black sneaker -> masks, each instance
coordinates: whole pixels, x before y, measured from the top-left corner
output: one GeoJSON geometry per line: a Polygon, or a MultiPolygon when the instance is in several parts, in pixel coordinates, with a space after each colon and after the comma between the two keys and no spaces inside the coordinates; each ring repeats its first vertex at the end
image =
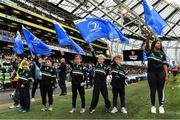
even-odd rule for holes
{"type": "Polygon", "coordinates": [[[107,108],[105,109],[107,113],[112,111],[111,110],[110,108],[109,108],[107,108]]]}
{"type": "Polygon", "coordinates": [[[62,93],[58,96],[63,96],[67,95],[67,93],[62,93]]]}
{"type": "Polygon", "coordinates": [[[91,114],[95,112],[95,109],[91,109],[90,107],[89,112],[91,114]]]}

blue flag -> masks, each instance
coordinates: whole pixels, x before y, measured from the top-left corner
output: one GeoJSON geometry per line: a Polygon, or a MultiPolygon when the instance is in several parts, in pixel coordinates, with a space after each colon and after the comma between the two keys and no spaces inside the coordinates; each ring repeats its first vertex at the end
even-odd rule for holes
{"type": "Polygon", "coordinates": [[[46,56],[50,56],[51,52],[52,49],[38,38],[31,33],[30,31],[23,27],[23,32],[28,46],[29,50],[33,52],[38,56],[44,55],[46,56]]]}
{"type": "Polygon", "coordinates": [[[128,43],[129,43],[128,39],[124,36],[120,29],[113,23],[112,22],[107,20],[108,25],[110,29],[109,35],[107,39],[110,40],[119,39],[121,43],[127,44],[128,43]]]}
{"type": "Polygon", "coordinates": [[[24,51],[23,43],[22,40],[21,35],[19,31],[17,31],[17,35],[14,41],[14,45],[13,50],[15,54],[22,54],[24,51]]]}
{"type": "Polygon", "coordinates": [[[61,26],[59,23],[55,22],[54,25],[54,29],[55,27],[56,34],[59,44],[60,48],[61,47],[71,46],[73,49],[75,53],[82,54],[84,55],[85,53],[81,47],[70,38],[66,32],[61,26]]]}
{"type": "Polygon", "coordinates": [[[94,41],[101,38],[108,38],[110,28],[109,30],[109,28],[106,21],[102,19],[98,18],[87,18],[85,19],[75,23],[78,30],[80,31],[81,35],[85,40],[87,44],[89,44],[94,41]]]}
{"type": "Polygon", "coordinates": [[[144,11],[145,21],[146,24],[151,27],[154,32],[161,36],[165,35],[164,34],[163,31],[163,29],[167,24],[163,19],[153,7],[145,0],[143,0],[144,11]]]}
{"type": "Polygon", "coordinates": [[[147,61],[147,55],[145,51],[143,49],[143,61],[147,61]]]}

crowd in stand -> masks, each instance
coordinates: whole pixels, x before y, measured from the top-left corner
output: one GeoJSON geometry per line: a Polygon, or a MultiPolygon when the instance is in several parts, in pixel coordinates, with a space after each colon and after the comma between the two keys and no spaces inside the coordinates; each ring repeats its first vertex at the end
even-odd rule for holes
{"type": "MultiPolygon", "coordinates": [[[[53,19],[58,20],[56,21],[60,21],[59,19],[55,17],[51,15],[49,15],[45,13],[43,13],[43,12],[39,10],[35,7],[30,4],[26,4],[22,2],[19,1],[21,0],[11,0],[14,2],[18,4],[18,6],[22,7],[29,10],[33,12],[41,15],[47,17],[51,19],[53,17],[53,19]]],[[[74,27],[75,27],[73,23],[74,22],[65,22],[61,20],[61,23],[62,23],[69,26],[74,27]]],[[[67,19],[67,15],[66,18],[62,18],[65,19],[67,19]]],[[[62,17],[64,16],[60,16],[58,17],[62,17]]]]}

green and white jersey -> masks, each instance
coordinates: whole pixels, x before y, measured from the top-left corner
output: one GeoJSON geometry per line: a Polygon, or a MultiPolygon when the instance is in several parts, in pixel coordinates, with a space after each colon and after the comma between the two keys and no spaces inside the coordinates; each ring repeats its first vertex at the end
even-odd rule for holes
{"type": "Polygon", "coordinates": [[[163,66],[164,64],[168,65],[166,58],[166,55],[160,51],[150,50],[152,51],[148,51],[147,53],[148,59],[148,71],[151,72],[159,72],[164,70],[163,66]]]}

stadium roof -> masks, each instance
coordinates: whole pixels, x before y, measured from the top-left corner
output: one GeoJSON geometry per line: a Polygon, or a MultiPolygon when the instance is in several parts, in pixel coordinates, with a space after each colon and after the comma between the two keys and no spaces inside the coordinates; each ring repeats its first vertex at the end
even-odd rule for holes
{"type": "MultiPolygon", "coordinates": [[[[73,20],[89,17],[98,17],[108,19],[112,21],[119,26],[123,33],[128,37],[130,41],[130,45],[135,48],[140,48],[144,40],[144,28],[146,28],[145,24],[144,23],[144,12],[142,2],[142,0],[48,0],[48,2],[46,2],[42,0],[26,0],[32,2],[33,4],[41,6],[44,9],[48,10],[49,12],[61,15],[61,13],[57,12],[59,10],[63,10],[68,12],[71,17],[67,17],[67,18],[71,18],[73,20]],[[55,11],[56,8],[56,12],[55,11]]],[[[179,52],[180,47],[180,43],[179,45],[180,39],[180,4],[179,0],[147,0],[156,10],[168,24],[169,25],[164,28],[165,37],[160,38],[163,40],[163,44],[167,49],[167,54],[169,49],[173,55],[174,54],[175,55],[170,58],[174,58],[179,61],[180,59],[180,55],[179,57],[180,51],[179,52]]]]}

